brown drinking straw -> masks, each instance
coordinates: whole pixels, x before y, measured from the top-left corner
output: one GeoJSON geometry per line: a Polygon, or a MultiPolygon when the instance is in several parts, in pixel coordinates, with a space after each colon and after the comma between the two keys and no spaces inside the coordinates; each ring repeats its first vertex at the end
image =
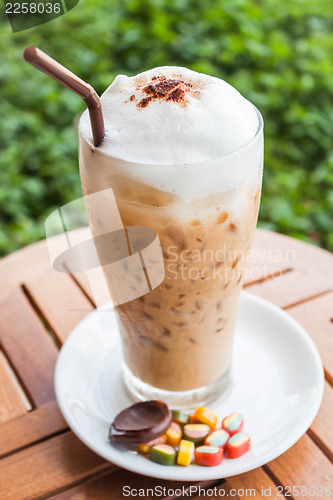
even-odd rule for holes
{"type": "Polygon", "coordinates": [[[82,97],[86,104],[89,110],[90,119],[93,136],[94,144],[97,147],[103,140],[105,133],[104,121],[102,113],[100,98],[92,86],[85,82],[76,75],[39,49],[30,45],[24,52],[24,59],[39,70],[45,73],[82,97]]]}

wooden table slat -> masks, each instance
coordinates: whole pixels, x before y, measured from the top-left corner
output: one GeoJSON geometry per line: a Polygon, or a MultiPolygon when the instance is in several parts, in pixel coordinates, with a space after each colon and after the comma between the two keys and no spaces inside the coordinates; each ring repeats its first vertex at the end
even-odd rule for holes
{"type": "MultiPolygon", "coordinates": [[[[0,261],[0,275],[7,285],[0,290],[1,303],[0,344],[36,409],[0,424],[0,455],[5,456],[0,462],[0,500],[50,498],[55,500],[112,499],[122,498],[122,487],[127,484],[137,488],[164,484],[171,487],[187,484],[162,481],[135,475],[107,463],[88,449],[69,431],[54,400],[53,372],[57,349],[43,324],[44,319],[61,344],[71,330],[93,307],[86,295],[92,299],[86,275],[69,276],[51,269],[45,241],[26,248],[0,261]],[[29,297],[29,301],[21,289],[23,283],[29,297]]],[[[333,385],[333,304],[332,255],[320,249],[275,233],[259,230],[255,234],[254,250],[255,260],[250,263],[246,279],[247,289],[283,307],[305,327],[317,345],[325,365],[327,381],[333,385]]],[[[240,491],[255,488],[256,498],[277,498],[277,485],[290,486],[332,486],[333,434],[331,423],[333,390],[326,382],[323,404],[317,417],[307,434],[296,445],[265,467],[219,482],[217,495],[209,498],[222,498],[218,493],[225,492],[231,498],[246,498],[240,491]],[[266,489],[271,488],[270,496],[260,494],[262,486],[266,489]],[[230,494],[236,490],[238,495],[230,494]]],[[[5,393],[18,397],[3,371],[0,358],[0,380],[6,380],[5,393]]],[[[0,385],[0,406],[7,397],[0,385]]],[[[302,499],[317,498],[308,492],[302,499]]],[[[7,419],[9,406],[13,403],[7,401],[7,419]]],[[[318,498],[330,498],[317,494],[318,498]]]]}
{"type": "Polygon", "coordinates": [[[333,463],[333,427],[332,423],[333,419],[333,388],[325,381],[325,386],[323,399],[321,407],[317,415],[308,432],[311,437],[328,457],[333,463]]]}
{"type": "Polygon", "coordinates": [[[57,350],[49,335],[43,326],[40,320],[21,290],[17,290],[10,295],[0,303],[1,316],[0,329],[0,339],[1,345],[11,363],[21,383],[24,387],[34,406],[38,407],[54,401],[55,397],[53,383],[54,366],[57,354],[57,350]]]}
{"type": "Polygon", "coordinates": [[[89,313],[93,310],[93,306],[78,286],[68,274],[59,272],[51,268],[46,271],[27,280],[24,284],[32,299],[45,318],[61,344],[63,343],[76,325],[89,313]]]}
{"type": "Polygon", "coordinates": [[[288,309],[288,313],[292,315],[306,330],[312,338],[316,345],[322,358],[326,373],[326,376],[331,385],[333,385],[333,324],[332,320],[333,316],[333,293],[331,292],[322,296],[315,298],[297,306],[288,309]]]}
{"type": "MultiPolygon", "coordinates": [[[[239,496],[228,483],[224,482],[223,482],[216,486],[216,490],[214,487],[212,488],[213,492],[213,494],[209,494],[209,499],[212,500],[219,500],[222,498],[241,500],[239,499],[243,498],[239,496]]],[[[199,500],[203,498],[205,498],[203,494],[199,494],[192,497],[193,500],[199,500]]]]}
{"type": "Polygon", "coordinates": [[[48,437],[67,429],[67,424],[63,418],[57,403],[51,403],[28,413],[23,416],[13,419],[0,426],[0,456],[8,454],[48,437]]]}
{"type": "Polygon", "coordinates": [[[2,479],[0,487],[0,500],[16,500],[21,499],[28,500],[43,496],[48,497],[65,488],[69,488],[86,477],[106,468],[115,468],[96,455],[77,439],[72,432],[67,432],[42,442],[3,459],[0,462],[0,475],[2,479]]]}
{"type": "MultiPolygon", "coordinates": [[[[8,369],[6,360],[0,349],[0,419],[0,423],[3,423],[18,416],[23,415],[27,412],[26,406],[8,369]]],[[[3,426],[4,425],[0,425],[0,433],[3,426]]],[[[0,439],[0,450],[2,444],[0,439]]]]}
{"type": "MultiPolygon", "coordinates": [[[[51,268],[51,265],[47,245],[45,240],[32,244],[4,257],[0,261],[0,274],[2,283],[6,283],[6,286],[0,287],[0,300],[4,298],[14,290],[20,287],[22,283],[28,280],[38,274],[51,268]]],[[[88,229],[84,228],[75,231],[77,238],[82,239],[82,235],[89,234],[88,229]]],[[[56,236],[55,239],[59,238],[62,239],[64,235],[60,235],[60,237],[56,236]]]]}
{"type": "Polygon", "coordinates": [[[246,497],[261,499],[279,500],[283,499],[283,496],[277,496],[277,488],[275,484],[262,468],[258,468],[247,473],[229,478],[226,481],[229,487],[237,491],[240,498],[246,497]],[[241,490],[243,490],[245,494],[240,494],[241,490]]]}
{"type": "Polygon", "coordinates": [[[247,266],[245,274],[244,283],[246,285],[272,278],[272,277],[281,275],[293,269],[295,265],[294,255],[289,248],[280,249],[275,245],[270,245],[264,246],[258,243],[258,232],[255,235],[255,240],[254,244],[250,250],[248,256],[247,266]]]}
{"type": "MultiPolygon", "coordinates": [[[[147,489],[152,489],[160,493],[154,497],[164,500],[170,500],[176,498],[184,498],[183,496],[179,496],[175,490],[184,488],[189,493],[185,493],[187,498],[190,492],[190,487],[197,487],[201,486],[202,489],[206,489],[217,482],[215,481],[207,481],[199,483],[190,482],[182,483],[183,482],[160,480],[143,476],[122,469],[118,469],[107,473],[101,477],[93,478],[66,491],[51,497],[49,500],[76,500],[80,499],[89,500],[118,500],[122,498],[133,498],[136,496],[141,499],[140,490],[147,492],[147,489]],[[128,491],[132,491],[132,496],[127,495],[128,491]],[[159,489],[155,490],[156,486],[159,489]]],[[[145,498],[155,498],[150,494],[145,494],[145,498]]],[[[189,498],[195,498],[195,492],[193,491],[189,498]]]]}
{"type": "Polygon", "coordinates": [[[72,279],[76,282],[78,287],[82,289],[83,292],[87,297],[90,302],[96,306],[95,301],[89,281],[86,273],[73,273],[72,275],[72,279]]]}
{"type": "Polygon", "coordinates": [[[272,302],[282,308],[285,308],[306,300],[310,298],[326,292],[330,290],[328,283],[324,282],[320,279],[315,279],[313,274],[302,269],[294,269],[289,272],[274,277],[268,280],[246,286],[246,291],[250,292],[272,302]]]}
{"type": "MultiPolygon", "coordinates": [[[[272,462],[268,463],[265,467],[274,477],[276,483],[285,486],[301,486],[318,488],[323,487],[332,487],[333,481],[333,470],[331,462],[321,451],[308,435],[304,435],[293,447],[272,462]]],[[[320,494],[314,495],[309,489],[307,493],[300,497],[303,500],[313,500],[313,498],[321,498],[320,494]]]]}
{"type": "Polygon", "coordinates": [[[329,271],[332,267],[332,254],[321,248],[281,234],[265,230],[257,229],[255,233],[253,249],[259,249],[259,255],[268,250],[271,262],[278,262],[286,259],[289,266],[293,269],[298,269],[306,271],[312,274],[314,279],[320,280],[328,287],[332,287],[332,275],[329,271]]]}

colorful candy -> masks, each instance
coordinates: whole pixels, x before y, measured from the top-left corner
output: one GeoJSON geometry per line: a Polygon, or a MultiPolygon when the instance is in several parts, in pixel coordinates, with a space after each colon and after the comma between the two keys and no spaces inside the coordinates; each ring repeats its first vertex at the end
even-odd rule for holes
{"type": "Polygon", "coordinates": [[[197,465],[210,466],[214,466],[219,465],[222,461],[224,452],[223,448],[211,446],[201,446],[195,449],[195,461],[197,465]]]}
{"type": "Polygon", "coordinates": [[[204,443],[205,438],[209,435],[210,431],[210,427],[208,425],[204,424],[186,424],[183,428],[183,436],[185,440],[191,441],[195,443],[195,445],[199,445],[204,443]]]}
{"type": "Polygon", "coordinates": [[[184,412],[180,410],[173,410],[172,413],[172,420],[182,426],[188,423],[189,423],[189,415],[184,412]]]}
{"type": "Polygon", "coordinates": [[[230,458],[237,458],[241,456],[245,453],[250,449],[250,437],[247,435],[243,433],[237,433],[231,437],[226,446],[227,451],[230,458]]]}
{"type": "Polygon", "coordinates": [[[149,444],[142,443],[144,444],[139,444],[138,447],[138,451],[143,454],[148,454],[150,451],[150,446],[147,445],[149,444]]]}
{"type": "Polygon", "coordinates": [[[151,447],[158,444],[164,444],[167,442],[167,438],[165,434],[147,443],[140,444],[138,445],[138,449],[140,453],[146,454],[150,453],[151,447]]]}
{"type": "Polygon", "coordinates": [[[193,423],[198,423],[205,424],[209,426],[211,430],[215,430],[218,418],[217,417],[212,411],[205,407],[198,407],[190,418],[190,422],[193,423]]]}
{"type": "Polygon", "coordinates": [[[168,444],[174,447],[178,446],[182,437],[182,430],[180,426],[176,422],[172,422],[170,428],[167,430],[166,434],[167,444],[168,444]]]}
{"type": "Polygon", "coordinates": [[[165,444],[157,444],[159,445],[155,445],[151,448],[151,452],[150,456],[151,460],[159,464],[167,466],[171,466],[174,465],[176,456],[176,450],[170,446],[165,444]]]}
{"type": "Polygon", "coordinates": [[[237,433],[241,432],[243,428],[243,418],[241,414],[239,413],[233,412],[227,417],[223,419],[222,424],[222,429],[226,430],[232,436],[237,433]]]}
{"type": "Polygon", "coordinates": [[[189,466],[193,459],[194,455],[195,446],[193,442],[185,440],[181,440],[180,443],[179,450],[177,458],[177,464],[180,465],[185,466],[189,466]]]}
{"type": "Polygon", "coordinates": [[[205,445],[207,445],[224,448],[228,441],[230,437],[229,433],[223,429],[219,430],[216,430],[210,433],[206,438],[204,442],[205,445]]]}
{"type": "Polygon", "coordinates": [[[138,451],[144,455],[148,455],[153,462],[167,466],[178,465],[188,467],[194,460],[197,465],[208,466],[215,466],[221,464],[225,452],[230,459],[239,458],[251,448],[250,436],[242,432],[244,423],[242,414],[235,412],[224,418],[220,429],[216,429],[218,418],[211,410],[205,407],[198,407],[191,416],[180,410],[171,411],[162,401],[148,401],[144,403],[138,403],[120,413],[114,420],[111,426],[109,436],[112,442],[123,444],[131,444],[138,443],[138,451]],[[141,443],[145,437],[147,442],[141,443]]]}

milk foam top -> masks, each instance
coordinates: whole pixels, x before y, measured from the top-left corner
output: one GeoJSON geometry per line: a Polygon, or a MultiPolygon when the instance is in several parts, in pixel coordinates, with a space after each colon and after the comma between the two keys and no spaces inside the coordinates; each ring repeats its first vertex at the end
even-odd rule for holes
{"type": "MultiPolygon", "coordinates": [[[[88,111],[84,112],[79,123],[81,180],[85,192],[94,192],[110,187],[110,176],[121,175],[149,185],[154,188],[171,193],[187,202],[212,194],[220,196],[227,191],[233,190],[238,192],[241,185],[247,190],[255,188],[261,181],[263,146],[262,121],[254,106],[235,89],[223,80],[183,68],[166,66],[153,69],[133,77],[119,75],[101,97],[102,108],[105,121],[106,137],[98,147],[94,148],[88,111]]],[[[237,205],[242,201],[237,195],[237,205]]]]}
{"type": "MultiPolygon", "coordinates": [[[[137,163],[170,164],[193,163],[224,156],[241,148],[251,141],[257,131],[259,123],[257,114],[253,106],[234,88],[223,80],[180,67],[170,67],[166,66],[152,69],[132,77],[118,75],[110,86],[101,97],[102,106],[107,136],[99,148],[101,152],[113,157],[137,163]]],[[[86,111],[80,121],[80,134],[92,143],[92,137],[88,114],[86,111]]]]}

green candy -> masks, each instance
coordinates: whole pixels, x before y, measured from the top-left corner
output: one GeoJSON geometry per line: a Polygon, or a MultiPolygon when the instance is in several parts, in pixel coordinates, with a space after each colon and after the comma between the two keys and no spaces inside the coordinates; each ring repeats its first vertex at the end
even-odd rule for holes
{"type": "Polygon", "coordinates": [[[150,457],[153,462],[163,465],[167,466],[171,466],[175,464],[176,453],[175,449],[168,445],[164,444],[158,444],[160,445],[156,445],[151,448],[151,453],[150,457]]]}
{"type": "Polygon", "coordinates": [[[186,440],[194,442],[196,446],[201,444],[204,443],[205,438],[210,434],[211,430],[209,426],[205,424],[188,424],[183,427],[183,436],[186,440]]]}
{"type": "Polygon", "coordinates": [[[188,423],[189,423],[189,415],[184,412],[180,410],[173,410],[172,413],[172,420],[182,426],[188,423]]]}

